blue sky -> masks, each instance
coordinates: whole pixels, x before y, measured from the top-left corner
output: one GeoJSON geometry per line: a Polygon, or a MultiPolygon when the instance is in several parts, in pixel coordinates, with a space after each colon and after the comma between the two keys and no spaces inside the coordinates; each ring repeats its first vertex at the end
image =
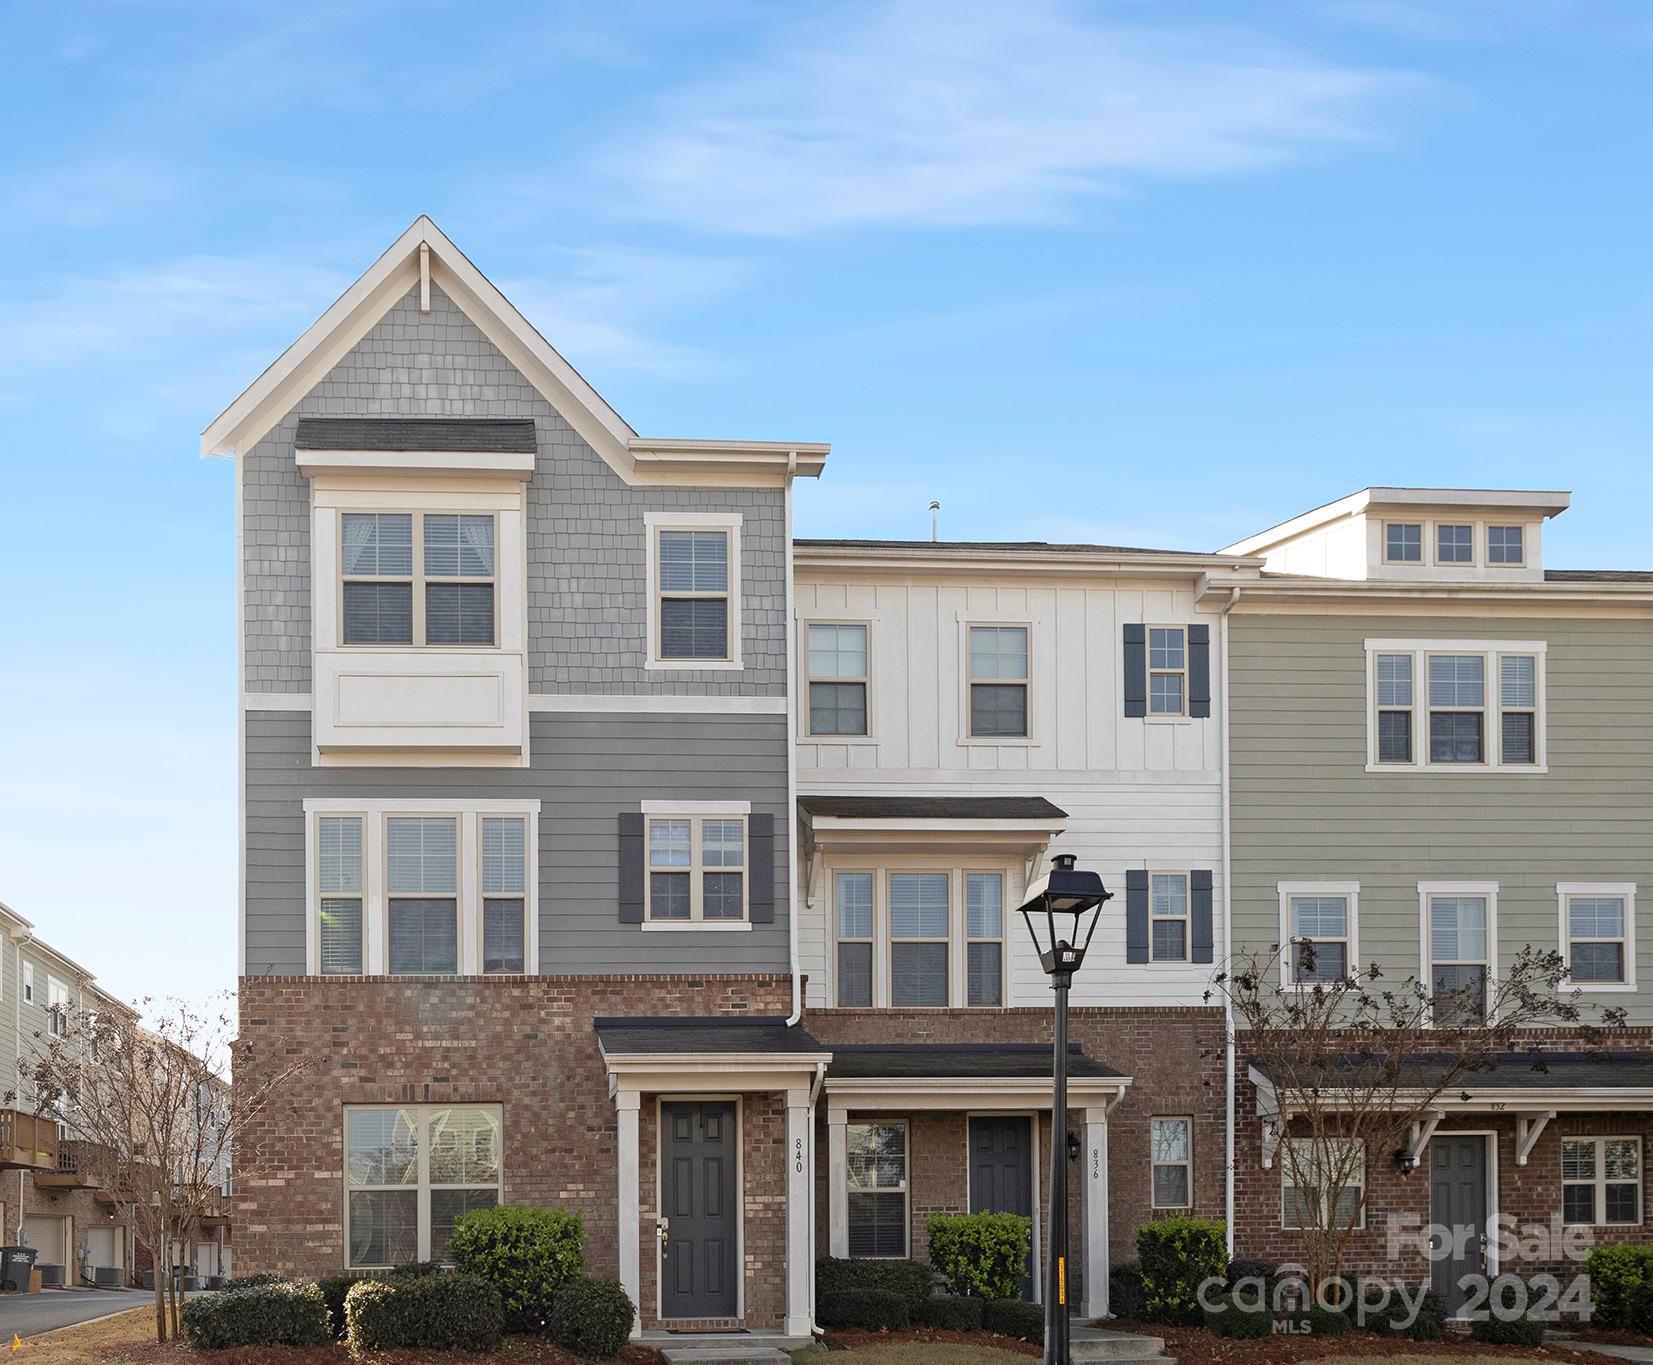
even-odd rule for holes
{"type": "Polygon", "coordinates": [[[948,537],[1080,539],[1208,549],[1370,482],[1566,488],[1576,500],[1546,539],[1552,564],[1648,566],[1649,152],[1653,10],[1636,0],[1299,0],[1295,3],[1146,0],[893,0],[867,4],[133,3],[12,2],[0,113],[0,565],[7,585],[0,685],[0,896],[122,994],[221,988],[233,982],[235,840],[231,469],[197,459],[197,433],[420,212],[428,212],[641,432],[832,440],[829,475],[797,499],[801,533],[923,537],[934,496],[948,537]]]}

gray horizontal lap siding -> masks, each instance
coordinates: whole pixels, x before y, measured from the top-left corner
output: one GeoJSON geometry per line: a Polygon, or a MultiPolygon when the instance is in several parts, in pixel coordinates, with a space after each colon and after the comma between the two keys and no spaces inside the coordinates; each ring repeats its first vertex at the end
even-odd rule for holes
{"type": "MultiPolygon", "coordinates": [[[[1417,974],[1420,963],[1418,883],[1426,881],[1489,881],[1499,886],[1498,947],[1505,963],[1525,944],[1558,947],[1558,881],[1635,882],[1643,920],[1653,905],[1653,632],[1645,620],[1258,616],[1231,617],[1232,883],[1235,946],[1265,952],[1280,936],[1278,882],[1334,880],[1359,882],[1359,950],[1364,962],[1379,961],[1397,980],[1417,974]],[[1366,638],[1546,640],[1548,772],[1506,775],[1366,773],[1366,638]]],[[[1653,929],[1638,933],[1637,993],[1585,996],[1607,1005],[1628,1005],[1637,1022],[1653,1022],[1653,929]]]]}
{"type": "Polygon", "coordinates": [[[247,973],[254,975],[302,974],[305,970],[305,862],[303,802],[307,797],[396,798],[417,796],[539,799],[540,967],[544,975],[608,972],[680,973],[786,971],[790,966],[786,874],[789,865],[785,723],[780,716],[733,716],[534,714],[531,769],[311,768],[310,716],[306,713],[254,711],[247,714],[247,973]],[[775,921],[738,933],[656,932],[618,923],[617,814],[646,800],[744,800],[775,817],[775,921]]]}
{"type": "Polygon", "coordinates": [[[425,417],[530,418],[536,423],[537,453],[528,506],[529,687],[536,692],[783,695],[785,688],[785,498],[779,489],[628,487],[446,296],[433,288],[430,314],[419,313],[416,290],[399,302],[275,428],[244,457],[243,584],[246,631],[246,691],[301,694],[311,688],[309,489],[295,462],[294,443],[300,417],[425,417]],[[647,670],[645,516],[649,512],[735,512],[741,515],[742,668],[739,672],[647,670]]]}

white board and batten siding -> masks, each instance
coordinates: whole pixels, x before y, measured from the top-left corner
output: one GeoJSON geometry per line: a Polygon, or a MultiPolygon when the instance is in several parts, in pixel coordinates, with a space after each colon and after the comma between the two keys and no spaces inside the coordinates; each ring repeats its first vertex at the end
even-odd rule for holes
{"type": "MultiPolygon", "coordinates": [[[[1042,796],[1069,814],[1050,851],[1074,853],[1082,866],[1098,869],[1116,897],[1106,908],[1085,969],[1074,985],[1075,1004],[1200,1004],[1214,968],[1209,964],[1126,964],[1124,872],[1132,868],[1160,871],[1210,870],[1214,878],[1215,941],[1221,946],[1221,731],[1215,695],[1212,718],[1135,718],[1124,715],[1122,633],[1125,624],[1210,626],[1212,686],[1220,675],[1218,613],[1195,608],[1193,576],[1175,583],[1114,578],[1046,583],[948,581],[929,574],[910,581],[800,569],[796,593],[799,692],[798,781],[800,795],[1042,796]],[[1029,738],[1010,741],[970,740],[966,733],[966,649],[969,624],[1024,624],[1030,627],[1029,738]],[[812,622],[861,622],[869,625],[868,736],[845,741],[808,736],[808,626],[812,622]]],[[[810,892],[800,916],[800,950],[812,1007],[826,1007],[832,935],[829,879],[808,880],[806,867],[799,883],[810,892]]],[[[1018,917],[1006,926],[1009,945],[1008,1005],[1048,1004],[1048,984],[1018,917]]],[[[1007,909],[1016,905],[1022,886],[1014,879],[1006,889],[1007,909]]]]}

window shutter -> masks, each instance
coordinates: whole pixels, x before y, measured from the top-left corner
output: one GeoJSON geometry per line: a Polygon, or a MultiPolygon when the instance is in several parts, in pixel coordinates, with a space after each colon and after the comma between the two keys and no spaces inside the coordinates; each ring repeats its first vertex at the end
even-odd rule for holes
{"type": "Polygon", "coordinates": [[[748,817],[749,859],[750,883],[748,898],[750,921],[756,924],[774,923],[775,859],[774,815],[767,813],[753,813],[748,817]]]}
{"type": "Polygon", "coordinates": [[[1147,713],[1147,680],[1146,627],[1141,624],[1124,624],[1123,629],[1123,682],[1124,716],[1129,717],[1145,717],[1147,713]]]}
{"type": "Polygon", "coordinates": [[[644,815],[640,812],[619,812],[618,819],[618,914],[620,923],[639,924],[643,923],[646,885],[644,838],[644,815]]]}
{"type": "Polygon", "coordinates": [[[1187,627],[1189,691],[1189,715],[1196,718],[1209,717],[1211,712],[1210,649],[1210,629],[1208,625],[1198,624],[1187,627]]]}
{"type": "Polygon", "coordinates": [[[1213,876],[1211,870],[1191,870],[1190,875],[1192,961],[1196,963],[1212,963],[1214,956],[1213,907],[1213,876]]]}
{"type": "Polygon", "coordinates": [[[1127,938],[1126,963],[1147,963],[1149,959],[1149,876],[1145,869],[1131,869],[1126,871],[1126,928],[1127,938]]]}

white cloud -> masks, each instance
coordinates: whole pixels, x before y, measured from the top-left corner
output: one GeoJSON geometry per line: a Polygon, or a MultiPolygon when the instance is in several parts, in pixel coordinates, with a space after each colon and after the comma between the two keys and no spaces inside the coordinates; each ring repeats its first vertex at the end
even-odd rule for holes
{"type": "Polygon", "coordinates": [[[1404,78],[1323,63],[1228,30],[1165,30],[1096,21],[1064,0],[892,0],[865,19],[848,10],[789,30],[784,43],[747,69],[726,72],[670,95],[632,141],[606,149],[604,165],[628,184],[641,212],[703,228],[778,236],[856,224],[997,224],[1059,219],[1074,200],[1121,189],[1138,177],[1210,175],[1272,165],[1310,146],[1359,138],[1366,106],[1404,78]]]}

